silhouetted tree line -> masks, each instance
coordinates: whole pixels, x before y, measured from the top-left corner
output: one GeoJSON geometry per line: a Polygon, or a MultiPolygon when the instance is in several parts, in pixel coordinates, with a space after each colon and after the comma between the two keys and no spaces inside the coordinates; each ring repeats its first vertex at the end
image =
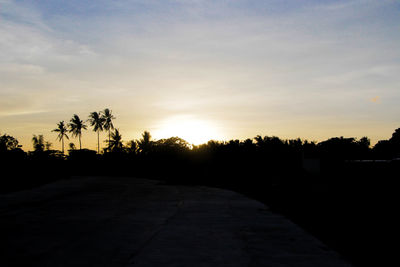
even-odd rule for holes
{"type": "MultiPolygon", "coordinates": [[[[113,121],[114,117],[108,108],[103,111],[90,113],[88,121],[98,135],[97,151],[82,148],[80,141],[79,151],[72,144],[66,156],[64,152],[64,139],[69,139],[68,132],[80,140],[82,133],[87,127],[83,121],[75,113],[68,126],[61,120],[53,131],[58,133],[57,139],[62,143],[62,151],[51,149],[52,144],[45,141],[43,135],[33,135],[32,142],[34,150],[30,152],[23,152],[16,138],[5,134],[0,137],[0,154],[1,162],[5,165],[43,165],[37,175],[52,176],[57,179],[57,170],[52,170],[54,166],[64,166],[61,173],[65,176],[94,174],[99,175],[117,175],[153,177],[188,183],[204,183],[218,185],[235,184],[242,183],[243,177],[252,180],[252,185],[259,183],[283,183],[302,175],[306,175],[303,166],[304,159],[311,158],[319,159],[322,172],[335,174],[350,162],[355,165],[356,160],[391,159],[400,157],[400,128],[395,130],[390,140],[381,140],[374,147],[370,147],[370,141],[366,136],[360,139],[339,137],[335,137],[318,143],[299,139],[283,140],[275,136],[257,136],[253,139],[222,141],[216,141],[212,140],[204,144],[195,146],[178,137],[157,140],[153,140],[150,133],[145,131],[140,139],[123,142],[122,136],[118,129],[114,128],[113,121]],[[99,134],[103,130],[108,131],[108,138],[105,142],[106,146],[101,152],[99,134]],[[99,164],[102,168],[92,168],[99,164]]],[[[36,167],[31,167],[31,173],[36,167]]]]}
{"type": "Polygon", "coordinates": [[[396,129],[389,140],[381,140],[371,148],[369,138],[365,137],[358,140],[354,138],[335,137],[318,143],[299,139],[283,140],[274,136],[257,136],[253,139],[222,141],[211,141],[195,147],[179,137],[153,140],[150,133],[145,131],[139,140],[123,141],[121,133],[112,123],[115,118],[110,110],[106,109],[102,112],[91,112],[88,121],[98,136],[97,151],[82,148],[76,149],[72,142],[69,146],[68,155],[64,153],[64,139],[68,139],[68,132],[79,139],[87,125],[75,114],[67,126],[62,120],[54,130],[58,135],[58,140],[62,143],[63,151],[51,150],[51,143],[45,141],[43,135],[33,136],[32,141],[34,150],[30,152],[23,151],[16,138],[6,134],[0,135],[0,158],[2,173],[0,184],[0,192],[6,192],[24,189],[70,176],[97,175],[143,177],[158,179],[167,183],[200,184],[232,189],[264,202],[273,209],[285,215],[360,266],[373,264],[380,265],[383,259],[394,261],[387,239],[396,228],[392,214],[396,213],[398,200],[397,184],[400,168],[399,164],[400,152],[400,128],[396,129]],[[305,159],[318,159],[321,169],[319,173],[309,173],[303,166],[305,159]],[[106,129],[108,137],[105,148],[101,149],[99,133],[106,129]]]}

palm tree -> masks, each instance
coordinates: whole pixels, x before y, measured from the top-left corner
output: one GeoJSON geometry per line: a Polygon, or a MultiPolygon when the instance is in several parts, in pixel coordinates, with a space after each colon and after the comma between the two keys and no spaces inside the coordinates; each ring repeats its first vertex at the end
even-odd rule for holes
{"type": "Polygon", "coordinates": [[[57,140],[62,141],[62,152],[64,155],[64,137],[68,139],[69,139],[68,135],[67,134],[68,130],[64,122],[65,121],[61,121],[57,124],[57,128],[51,131],[54,132],[58,132],[57,140]]]}
{"type": "Polygon", "coordinates": [[[110,146],[111,134],[111,130],[115,128],[114,127],[112,120],[115,119],[117,119],[112,115],[112,111],[107,108],[102,112],[102,117],[104,120],[104,124],[103,126],[105,130],[109,131],[109,138],[108,143],[110,146]]]}
{"type": "Polygon", "coordinates": [[[127,148],[127,150],[129,153],[136,154],[138,150],[138,142],[134,140],[132,140],[128,142],[126,146],[127,148]]]}
{"type": "Polygon", "coordinates": [[[146,131],[142,134],[142,138],[138,141],[138,145],[141,152],[145,154],[147,154],[150,150],[152,143],[151,138],[151,134],[147,131],[146,131]]]}
{"type": "Polygon", "coordinates": [[[73,137],[78,137],[79,139],[80,151],[81,149],[81,140],[82,130],[86,130],[87,128],[87,127],[79,117],[78,115],[74,114],[72,119],[70,120],[69,127],[69,132],[71,132],[73,137]]]}
{"type": "Polygon", "coordinates": [[[98,138],[98,154],[100,154],[100,150],[99,133],[101,131],[103,131],[104,124],[105,122],[105,118],[102,116],[101,116],[100,112],[91,112],[88,120],[91,126],[93,127],[93,131],[97,132],[98,138]]]}
{"type": "Polygon", "coordinates": [[[121,151],[123,147],[122,138],[121,134],[120,134],[118,129],[114,129],[116,130],[112,133],[111,134],[111,138],[108,145],[110,146],[108,146],[110,150],[111,151],[121,151]]]}
{"type": "Polygon", "coordinates": [[[44,139],[43,135],[37,135],[39,136],[33,135],[32,141],[33,143],[33,147],[35,152],[40,152],[44,151],[44,139]]]}

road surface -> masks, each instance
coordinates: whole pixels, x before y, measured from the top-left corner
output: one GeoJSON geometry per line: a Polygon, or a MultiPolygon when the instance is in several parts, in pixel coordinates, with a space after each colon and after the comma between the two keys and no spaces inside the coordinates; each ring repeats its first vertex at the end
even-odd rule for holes
{"type": "Polygon", "coordinates": [[[281,216],[270,212],[267,207],[260,203],[233,192],[214,188],[165,185],[160,182],[142,179],[103,177],[75,178],[63,180],[27,191],[23,191],[0,196],[0,266],[139,266],[181,266],[187,267],[208,266],[263,266],[334,267],[351,266],[346,261],[297,226],[281,216]]]}

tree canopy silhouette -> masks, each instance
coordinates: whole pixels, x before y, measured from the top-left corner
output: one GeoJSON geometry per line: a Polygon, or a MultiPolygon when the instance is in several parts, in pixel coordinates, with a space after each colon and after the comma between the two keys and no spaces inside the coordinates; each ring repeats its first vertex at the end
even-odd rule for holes
{"type": "Polygon", "coordinates": [[[44,140],[44,139],[43,135],[37,135],[39,136],[33,135],[32,141],[34,150],[36,152],[43,152],[45,147],[44,140]]]}
{"type": "Polygon", "coordinates": [[[80,150],[82,149],[81,142],[82,130],[86,130],[87,128],[87,127],[79,117],[78,115],[74,114],[72,119],[70,120],[69,127],[70,127],[69,132],[71,132],[73,137],[78,137],[79,139],[80,150]]]}
{"type": "Polygon", "coordinates": [[[18,142],[19,143],[17,139],[9,135],[5,134],[4,133],[1,137],[0,135],[0,151],[8,151],[13,150],[19,148],[18,142]]]}
{"type": "Polygon", "coordinates": [[[121,152],[123,149],[122,137],[118,129],[115,129],[111,134],[111,139],[107,142],[109,142],[108,146],[108,150],[114,152],[121,152]]]}
{"type": "Polygon", "coordinates": [[[58,133],[57,139],[62,142],[62,152],[64,155],[64,137],[68,139],[69,139],[68,135],[67,134],[68,130],[66,125],[65,125],[64,121],[61,121],[57,124],[57,128],[56,128],[51,131],[55,132],[59,132],[58,133]]]}
{"type": "Polygon", "coordinates": [[[75,144],[71,142],[70,144],[69,142],[69,150],[73,150],[71,151],[76,150],[76,148],[75,144]]]}
{"type": "Polygon", "coordinates": [[[103,131],[103,128],[106,121],[105,117],[101,116],[101,114],[97,112],[91,112],[88,120],[90,124],[93,128],[93,132],[94,130],[97,134],[98,144],[98,152],[100,155],[100,148],[99,135],[100,131],[103,131]]]}
{"type": "Polygon", "coordinates": [[[138,142],[135,140],[131,140],[127,142],[126,149],[128,153],[135,155],[137,154],[139,148],[138,147],[138,142]]]}
{"type": "Polygon", "coordinates": [[[399,128],[397,129],[396,129],[392,135],[392,137],[390,139],[391,142],[394,143],[400,144],[400,128],[399,128]]]}
{"type": "Polygon", "coordinates": [[[104,124],[103,125],[104,129],[108,131],[109,133],[109,140],[108,144],[110,144],[111,136],[111,130],[113,130],[114,129],[113,120],[117,118],[116,117],[112,115],[112,111],[110,109],[106,108],[102,113],[102,119],[104,120],[104,124]]]}
{"type": "Polygon", "coordinates": [[[138,145],[140,153],[144,154],[148,154],[151,150],[152,144],[151,137],[152,139],[150,132],[146,131],[144,131],[143,135],[142,133],[142,138],[139,140],[138,145]]]}

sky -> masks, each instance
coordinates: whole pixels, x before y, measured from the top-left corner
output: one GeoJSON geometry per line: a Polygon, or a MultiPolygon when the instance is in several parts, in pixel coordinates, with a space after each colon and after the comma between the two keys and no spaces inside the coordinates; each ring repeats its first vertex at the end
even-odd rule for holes
{"type": "MultiPolygon", "coordinates": [[[[150,131],[155,139],[179,136],[193,143],[200,143],[210,139],[222,140],[251,138],[257,135],[278,136],[285,139],[298,137],[320,142],[334,136],[356,137],[368,136],[372,142],[388,138],[400,125],[400,1],[391,0],[303,1],[269,0],[94,0],[0,0],[0,134],[8,133],[18,139],[25,150],[32,150],[31,137],[40,133],[59,150],[60,144],[52,130],[61,119],[67,122],[76,114],[86,121],[90,112],[110,108],[116,118],[113,124],[120,130],[124,141],[139,139],[144,130],[150,131]]],[[[82,136],[83,147],[95,149],[96,135],[90,128],[82,136]]],[[[101,138],[106,139],[106,133],[101,133],[101,138]]],[[[78,142],[72,137],[69,142],[78,142]]]]}

